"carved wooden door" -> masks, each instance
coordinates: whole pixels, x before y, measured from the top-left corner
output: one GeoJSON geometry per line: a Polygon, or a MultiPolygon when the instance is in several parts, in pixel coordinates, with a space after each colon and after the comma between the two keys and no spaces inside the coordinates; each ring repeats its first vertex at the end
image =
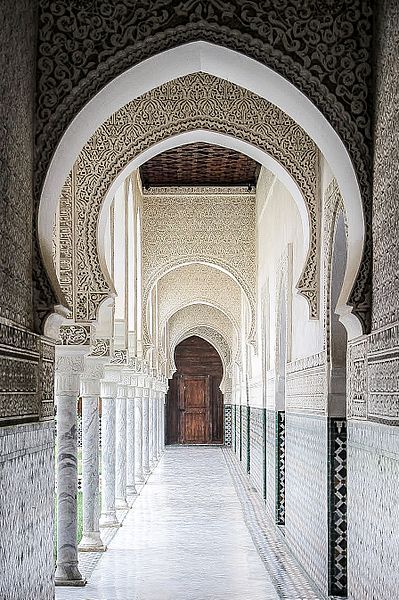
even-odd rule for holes
{"type": "Polygon", "coordinates": [[[205,443],[209,443],[212,439],[210,405],[210,376],[183,376],[180,378],[179,403],[180,421],[179,425],[180,439],[180,443],[198,444],[205,443]]]}

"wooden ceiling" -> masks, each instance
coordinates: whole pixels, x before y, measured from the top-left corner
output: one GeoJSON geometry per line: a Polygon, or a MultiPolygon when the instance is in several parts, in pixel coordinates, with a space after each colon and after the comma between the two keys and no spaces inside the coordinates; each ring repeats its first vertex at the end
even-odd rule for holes
{"type": "Polygon", "coordinates": [[[260,170],[260,165],[249,157],[236,151],[219,146],[205,143],[194,143],[175,148],[158,155],[148,161],[140,167],[140,175],[144,188],[171,186],[255,186],[260,170]]]}

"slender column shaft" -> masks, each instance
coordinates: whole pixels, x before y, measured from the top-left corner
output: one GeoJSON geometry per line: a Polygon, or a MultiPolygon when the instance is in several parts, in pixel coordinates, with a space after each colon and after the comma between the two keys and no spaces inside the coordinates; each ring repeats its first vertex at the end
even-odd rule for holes
{"type": "Polygon", "coordinates": [[[149,423],[148,428],[148,448],[149,460],[150,470],[152,470],[153,463],[152,460],[152,403],[151,390],[149,390],[148,401],[148,412],[149,414],[148,419],[149,423]]]}
{"type": "Polygon", "coordinates": [[[135,410],[135,455],[136,463],[135,478],[138,483],[144,483],[143,460],[143,414],[142,397],[138,395],[138,390],[136,387],[135,410]]]}
{"type": "Polygon", "coordinates": [[[112,385],[108,382],[102,382],[102,483],[102,488],[101,492],[102,504],[102,511],[100,521],[101,526],[106,527],[120,526],[116,516],[115,501],[115,457],[116,453],[115,442],[116,429],[115,424],[116,419],[115,400],[116,389],[114,389],[115,384],[112,385]]]}
{"type": "Polygon", "coordinates": [[[80,551],[94,551],[99,552],[105,550],[105,546],[102,541],[99,529],[100,504],[99,483],[99,424],[98,395],[87,395],[86,385],[92,383],[82,381],[81,386],[82,408],[82,472],[83,494],[83,533],[79,548],[80,551]]]}
{"type": "Polygon", "coordinates": [[[158,429],[157,424],[157,404],[156,400],[157,392],[153,388],[152,395],[152,399],[153,421],[153,443],[152,448],[153,460],[153,464],[154,466],[157,462],[157,433],[158,429]]]}
{"type": "Polygon", "coordinates": [[[126,499],[126,490],[127,458],[126,454],[127,450],[127,400],[125,396],[125,386],[121,385],[118,388],[118,395],[116,399],[116,468],[115,497],[116,508],[121,509],[127,508],[128,506],[126,499]]]}
{"type": "Polygon", "coordinates": [[[155,465],[154,442],[155,425],[154,412],[154,398],[153,391],[154,390],[150,389],[149,400],[149,412],[150,416],[149,431],[149,438],[150,454],[149,458],[150,462],[150,468],[152,469],[155,465]]]}
{"type": "Polygon", "coordinates": [[[164,393],[162,394],[161,403],[161,446],[162,454],[165,450],[165,404],[164,393]]]}
{"type": "Polygon", "coordinates": [[[160,390],[158,397],[158,402],[159,420],[158,437],[159,451],[159,455],[161,458],[163,452],[162,439],[163,434],[162,423],[162,398],[163,394],[160,390]]]}
{"type": "Polygon", "coordinates": [[[157,458],[157,462],[161,457],[161,448],[159,442],[159,437],[160,425],[159,421],[160,417],[159,404],[159,392],[158,390],[155,394],[155,419],[156,423],[155,444],[155,455],[157,458]]]}
{"type": "Polygon", "coordinates": [[[127,436],[126,459],[127,463],[126,468],[126,475],[127,479],[126,484],[126,495],[129,497],[133,496],[137,494],[135,483],[135,387],[129,387],[127,401],[127,436]]]}
{"type": "Polygon", "coordinates": [[[149,402],[148,389],[144,389],[144,394],[148,394],[143,396],[143,469],[145,474],[148,474],[150,471],[150,458],[149,435],[150,420],[149,409],[149,402]]]}
{"type": "Polygon", "coordinates": [[[86,583],[81,574],[78,567],[77,538],[77,482],[78,478],[77,463],[77,398],[79,387],[79,374],[67,370],[67,365],[64,365],[65,372],[56,374],[57,414],[57,565],[55,577],[55,583],[59,585],[82,586],[86,583]]]}

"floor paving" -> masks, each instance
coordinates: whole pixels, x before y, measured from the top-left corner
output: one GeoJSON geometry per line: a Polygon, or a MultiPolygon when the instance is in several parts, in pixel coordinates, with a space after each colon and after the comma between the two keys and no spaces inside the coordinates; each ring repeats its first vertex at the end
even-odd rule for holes
{"type": "Polygon", "coordinates": [[[88,583],[84,588],[56,588],[56,600],[274,600],[279,598],[245,523],[242,506],[221,448],[213,447],[174,447],[169,447],[116,534],[93,570],[88,583]]]}

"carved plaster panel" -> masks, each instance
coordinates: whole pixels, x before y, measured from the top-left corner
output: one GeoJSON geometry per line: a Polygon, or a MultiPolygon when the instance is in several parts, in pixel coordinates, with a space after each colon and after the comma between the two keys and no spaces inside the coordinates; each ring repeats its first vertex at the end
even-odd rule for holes
{"type": "MultiPolygon", "coordinates": [[[[67,183],[62,193],[61,203],[68,195],[68,185],[72,195],[74,230],[76,287],[74,297],[74,313],[77,321],[90,321],[95,319],[98,306],[110,291],[100,267],[97,250],[97,226],[102,202],[115,178],[135,157],[155,144],[176,134],[198,129],[206,129],[230,135],[243,140],[267,152],[287,170],[298,184],[306,203],[310,221],[310,250],[305,268],[297,288],[309,300],[311,317],[318,315],[317,294],[319,220],[318,209],[318,151],[312,140],[293,120],[272,104],[245,89],[226,81],[204,73],[195,73],[167,83],[130,102],[109,118],[89,140],[78,157],[75,167],[74,186],[67,183]]],[[[237,248],[234,260],[226,261],[226,257],[218,256],[220,266],[230,266],[249,298],[253,296],[251,270],[248,260],[250,242],[239,234],[239,226],[249,227],[248,213],[244,221],[242,198],[230,198],[230,206],[214,203],[214,208],[221,211],[222,223],[232,223],[232,217],[236,216],[235,232],[237,248]]],[[[211,229],[213,239],[201,238],[201,255],[205,257],[218,237],[215,231],[211,229]]],[[[209,204],[198,198],[203,205],[204,215],[215,226],[209,204]]],[[[226,227],[218,234],[221,240],[232,238],[226,227]]],[[[163,208],[170,208],[170,199],[162,199],[163,208]]],[[[168,216],[158,205],[158,214],[168,220],[168,216]]],[[[158,275],[151,272],[144,267],[148,277],[158,275]]],[[[251,204],[251,194],[247,195],[247,204],[251,204]]]]}
{"type": "MultiPolygon", "coordinates": [[[[63,134],[74,117],[102,88],[127,69],[156,54],[189,42],[201,40],[240,52],[266,65],[296,86],[327,118],[346,146],[357,173],[365,206],[367,235],[365,263],[361,269],[352,298],[361,311],[369,307],[371,255],[370,233],[371,215],[370,188],[370,127],[371,63],[373,12],[371,0],[325,2],[317,1],[303,5],[293,0],[238,0],[233,3],[223,0],[204,3],[199,0],[182,0],[177,11],[173,2],[152,2],[142,5],[138,11],[130,0],[120,0],[116,5],[104,0],[74,6],[65,0],[54,2],[46,0],[40,3],[38,35],[37,72],[36,155],[37,159],[35,189],[37,204],[50,161],[63,134]]],[[[37,293],[40,306],[54,302],[50,288],[44,284],[45,274],[39,258],[35,262],[37,293]]]]}
{"type": "Polygon", "coordinates": [[[178,268],[168,273],[158,280],[157,286],[159,319],[161,331],[168,318],[174,313],[188,305],[195,303],[211,304],[226,313],[238,329],[240,321],[241,301],[241,290],[238,284],[230,277],[220,270],[204,264],[190,264],[178,268]]]}
{"type": "Polygon", "coordinates": [[[327,360],[330,361],[330,322],[331,310],[330,303],[331,279],[334,245],[333,247],[337,219],[340,213],[344,214],[346,234],[348,238],[347,223],[343,202],[336,179],[334,177],[326,189],[323,200],[323,266],[324,276],[323,299],[324,336],[324,345],[327,352],[327,360]]]}

